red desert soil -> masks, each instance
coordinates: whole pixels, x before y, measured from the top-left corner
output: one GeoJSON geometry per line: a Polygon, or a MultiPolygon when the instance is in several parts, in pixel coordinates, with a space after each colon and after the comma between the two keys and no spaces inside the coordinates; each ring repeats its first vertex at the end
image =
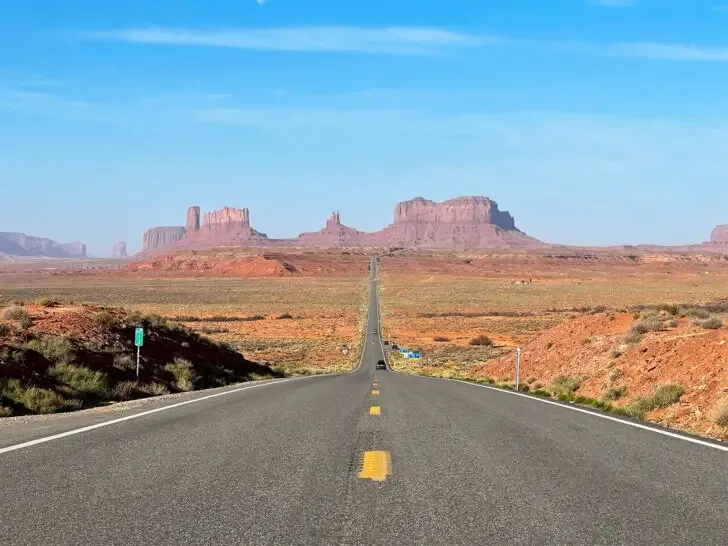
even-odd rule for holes
{"type": "MultiPolygon", "coordinates": [[[[597,399],[608,387],[627,386],[627,394],[614,405],[624,406],[636,398],[651,395],[657,386],[667,383],[677,383],[685,387],[685,393],[677,405],[650,413],[650,419],[677,428],[722,439],[728,438],[728,429],[713,424],[712,417],[717,406],[728,401],[728,329],[704,330],[690,324],[688,319],[680,319],[678,327],[660,332],[649,332],[637,345],[625,345],[622,340],[634,321],[631,314],[599,314],[570,320],[545,332],[523,348],[521,379],[535,378],[535,383],[549,384],[556,376],[575,376],[583,378],[583,384],[576,393],[597,399]]],[[[469,375],[476,377],[514,378],[514,358],[512,354],[474,368],[469,375]]]]}

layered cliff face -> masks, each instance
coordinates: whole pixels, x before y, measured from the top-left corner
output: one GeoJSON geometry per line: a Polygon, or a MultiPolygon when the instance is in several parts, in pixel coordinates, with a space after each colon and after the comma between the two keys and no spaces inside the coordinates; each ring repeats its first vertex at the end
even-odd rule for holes
{"type": "Polygon", "coordinates": [[[162,253],[170,249],[174,244],[185,236],[186,232],[185,227],[170,226],[168,227],[158,227],[150,228],[143,236],[143,245],[142,254],[162,253]]]}
{"type": "Polygon", "coordinates": [[[420,198],[400,203],[395,208],[394,223],[381,231],[365,233],[342,224],[338,210],[333,212],[322,231],[303,233],[295,239],[273,240],[251,227],[249,210],[227,207],[204,214],[200,223],[200,207],[189,207],[185,227],[173,228],[154,228],[145,234],[144,253],[159,253],[171,250],[192,250],[228,246],[292,246],[315,247],[364,246],[397,246],[453,249],[506,248],[540,246],[540,242],[526,235],[517,229],[513,218],[508,212],[499,210],[497,203],[485,197],[463,197],[439,203],[420,198]]]}
{"type": "Polygon", "coordinates": [[[711,237],[711,242],[715,244],[728,245],[728,225],[718,225],[713,231],[711,237]]]}
{"type": "Polygon", "coordinates": [[[121,241],[116,243],[112,246],[112,250],[111,257],[114,258],[124,258],[128,257],[126,243],[123,241],[121,241]]]}
{"type": "Polygon", "coordinates": [[[486,197],[461,197],[440,203],[421,198],[399,203],[395,208],[394,223],[383,230],[374,234],[374,240],[383,244],[437,248],[468,248],[519,247],[536,246],[540,243],[517,229],[513,217],[506,211],[500,211],[496,202],[486,197]]]}
{"type": "Polygon", "coordinates": [[[32,257],[44,257],[67,258],[86,257],[86,245],[80,242],[64,243],[66,244],[58,243],[50,239],[30,236],[23,233],[8,232],[0,233],[0,253],[13,256],[32,257]]]}

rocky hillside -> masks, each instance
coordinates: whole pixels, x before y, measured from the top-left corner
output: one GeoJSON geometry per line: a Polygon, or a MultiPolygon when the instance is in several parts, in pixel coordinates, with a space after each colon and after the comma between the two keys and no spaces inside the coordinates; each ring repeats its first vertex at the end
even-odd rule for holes
{"type": "Polygon", "coordinates": [[[61,306],[51,300],[43,299],[29,306],[10,305],[0,310],[0,416],[58,412],[71,410],[112,402],[212,387],[277,375],[269,368],[249,361],[233,348],[202,337],[177,324],[153,315],[143,315],[122,310],[88,306],[61,306]],[[141,362],[141,380],[137,383],[134,338],[135,327],[144,327],[146,332],[141,362]]]}
{"type": "MultiPolygon", "coordinates": [[[[521,377],[526,389],[543,391],[571,400],[579,396],[609,404],[626,414],[655,421],[667,426],[728,440],[728,330],[724,326],[728,302],[704,306],[687,306],[665,305],[628,313],[600,313],[579,317],[554,327],[523,347],[521,377]]],[[[472,370],[470,376],[477,378],[493,378],[498,381],[514,382],[515,355],[510,355],[490,361],[472,370]]]]}

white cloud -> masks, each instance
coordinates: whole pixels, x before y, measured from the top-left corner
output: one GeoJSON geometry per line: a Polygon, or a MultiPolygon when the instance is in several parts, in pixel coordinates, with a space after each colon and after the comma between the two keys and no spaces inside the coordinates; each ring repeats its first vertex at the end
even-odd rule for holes
{"type": "Polygon", "coordinates": [[[501,42],[497,38],[472,35],[434,28],[402,27],[367,28],[336,26],[313,26],[309,27],[193,30],[161,28],[134,28],[86,33],[85,37],[135,43],[220,47],[256,50],[291,51],[311,51],[365,53],[421,54],[437,52],[443,48],[473,46],[501,42]]]}
{"type": "Polygon", "coordinates": [[[635,0],[590,0],[589,4],[604,7],[630,7],[635,5],[635,0]]]}

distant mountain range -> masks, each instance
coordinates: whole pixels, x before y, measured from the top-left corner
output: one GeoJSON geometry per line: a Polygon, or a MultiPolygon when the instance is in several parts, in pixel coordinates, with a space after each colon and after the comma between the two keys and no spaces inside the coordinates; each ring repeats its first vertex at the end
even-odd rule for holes
{"type": "Polygon", "coordinates": [[[86,245],[80,242],[65,243],[59,243],[47,238],[29,236],[23,233],[9,232],[0,232],[0,255],[19,257],[38,257],[69,258],[86,257],[86,245]]]}

